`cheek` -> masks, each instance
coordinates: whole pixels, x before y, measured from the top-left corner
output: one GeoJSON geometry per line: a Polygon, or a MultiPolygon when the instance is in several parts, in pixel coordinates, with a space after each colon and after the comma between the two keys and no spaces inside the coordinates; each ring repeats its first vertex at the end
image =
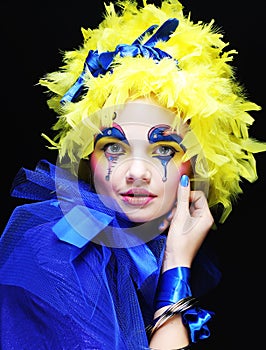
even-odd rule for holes
{"type": "Polygon", "coordinates": [[[190,161],[185,162],[181,163],[179,167],[179,171],[180,175],[186,174],[186,175],[190,176],[192,172],[192,167],[190,161]]]}
{"type": "Polygon", "coordinates": [[[105,177],[107,173],[107,162],[105,158],[101,154],[101,156],[95,152],[90,156],[90,166],[92,173],[93,177],[93,181],[95,186],[100,183],[105,184],[105,182],[108,182],[105,179],[105,177]]]}
{"type": "Polygon", "coordinates": [[[188,161],[184,163],[178,163],[180,164],[173,163],[169,166],[168,171],[168,175],[167,180],[165,183],[165,192],[170,200],[170,198],[175,198],[176,196],[177,190],[180,180],[181,176],[184,174],[190,176],[191,172],[191,165],[189,161],[188,161]]]}
{"type": "Polygon", "coordinates": [[[90,167],[92,171],[95,174],[96,173],[98,168],[102,166],[101,165],[102,161],[100,161],[100,156],[95,152],[91,154],[90,159],[90,167]]]}
{"type": "Polygon", "coordinates": [[[185,162],[181,162],[181,160],[177,161],[175,161],[170,165],[169,170],[169,178],[172,179],[172,178],[177,179],[177,182],[179,182],[180,177],[184,174],[188,175],[189,176],[191,175],[192,169],[190,161],[185,162]]]}
{"type": "Polygon", "coordinates": [[[94,186],[97,193],[106,195],[113,196],[113,189],[116,183],[121,183],[121,175],[122,171],[116,171],[117,164],[112,162],[108,162],[105,155],[101,153],[94,152],[90,157],[90,165],[92,173],[94,186]]]}

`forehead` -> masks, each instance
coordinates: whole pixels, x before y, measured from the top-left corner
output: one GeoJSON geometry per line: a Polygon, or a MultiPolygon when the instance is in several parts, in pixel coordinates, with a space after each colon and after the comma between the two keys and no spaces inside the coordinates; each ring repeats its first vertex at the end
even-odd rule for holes
{"type": "Polygon", "coordinates": [[[138,100],[126,103],[124,106],[116,111],[116,116],[114,122],[118,124],[123,127],[131,127],[139,128],[143,129],[145,126],[149,128],[161,124],[172,125],[174,118],[174,114],[170,111],[156,104],[145,99],[138,99],[138,100]]]}

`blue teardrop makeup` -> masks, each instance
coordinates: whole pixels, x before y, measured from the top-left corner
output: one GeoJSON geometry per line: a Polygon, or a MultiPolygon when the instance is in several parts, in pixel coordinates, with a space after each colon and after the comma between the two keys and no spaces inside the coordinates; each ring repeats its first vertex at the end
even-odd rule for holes
{"type": "MultiPolygon", "coordinates": [[[[103,129],[101,133],[96,136],[95,141],[95,146],[100,139],[105,138],[115,139],[123,142],[128,145],[128,142],[124,133],[122,129],[119,125],[115,124],[115,126],[104,129],[103,129]]],[[[110,179],[110,177],[112,169],[117,162],[119,155],[123,154],[122,152],[120,153],[115,154],[115,155],[108,152],[107,148],[111,146],[112,144],[111,140],[110,143],[107,143],[104,148],[104,153],[106,158],[108,162],[108,165],[107,174],[105,178],[108,182],[110,179]]]]}
{"type": "MultiPolygon", "coordinates": [[[[155,126],[149,130],[148,135],[148,139],[149,143],[153,144],[161,142],[170,142],[174,142],[178,144],[185,153],[185,148],[182,144],[182,137],[179,135],[174,131],[173,131],[169,125],[157,125],[159,126],[155,126]]],[[[174,157],[175,153],[174,151],[169,154],[165,154],[161,155],[157,154],[156,157],[160,160],[163,167],[164,173],[162,180],[164,183],[167,179],[167,166],[170,160],[174,157]]],[[[162,145],[161,147],[167,149],[167,144],[166,145],[162,145]]]]}

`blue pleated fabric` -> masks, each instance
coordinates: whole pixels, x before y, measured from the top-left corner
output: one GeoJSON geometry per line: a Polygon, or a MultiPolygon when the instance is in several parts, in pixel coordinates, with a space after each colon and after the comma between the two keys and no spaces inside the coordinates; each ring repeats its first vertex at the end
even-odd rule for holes
{"type": "MultiPolygon", "coordinates": [[[[67,224],[66,216],[57,197],[55,180],[56,166],[45,160],[41,160],[34,171],[22,168],[15,179],[11,194],[32,202],[16,207],[1,237],[0,246],[0,264],[1,350],[39,349],[66,350],[80,349],[111,350],[139,350],[149,348],[145,328],[153,319],[155,294],[161,267],[166,237],[165,234],[156,235],[149,241],[140,243],[137,236],[138,244],[132,244],[130,236],[128,247],[117,247],[100,244],[102,238],[100,232],[104,227],[119,228],[121,232],[132,223],[128,222],[126,217],[105,206],[96,194],[90,191],[87,184],[80,182],[77,193],[76,181],[69,175],[56,180],[64,188],[65,202],[70,204],[69,215],[77,215],[92,234],[82,235],[67,224]],[[103,218],[103,226],[90,225],[84,212],[84,208],[88,209],[93,217],[103,218]],[[99,242],[95,239],[99,235],[99,242]]],[[[191,288],[194,296],[199,296],[216,286],[220,279],[220,272],[208,256],[208,250],[204,245],[193,263],[191,288]]],[[[208,327],[204,325],[198,336],[194,341],[209,336],[208,327]]],[[[187,315],[186,322],[194,317],[192,313],[187,315]]]]}

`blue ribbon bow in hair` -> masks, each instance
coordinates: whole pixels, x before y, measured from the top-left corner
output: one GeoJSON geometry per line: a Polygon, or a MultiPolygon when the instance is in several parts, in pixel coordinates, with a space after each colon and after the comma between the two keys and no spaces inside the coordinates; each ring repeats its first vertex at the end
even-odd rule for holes
{"type": "Polygon", "coordinates": [[[98,50],[90,50],[84,64],[84,67],[82,72],[74,84],[66,93],[62,98],[60,102],[63,106],[67,102],[74,102],[81,93],[84,88],[84,77],[88,69],[94,77],[96,77],[101,74],[105,75],[108,71],[112,73],[111,65],[115,56],[119,54],[121,58],[127,56],[135,57],[138,55],[158,61],[164,58],[172,58],[169,54],[163,51],[158,48],[154,47],[159,40],[168,41],[171,35],[178,26],[179,22],[176,18],[170,18],[162,24],[154,34],[147,40],[145,44],[141,44],[141,41],[146,33],[152,34],[153,30],[159,26],[154,24],[150,27],[135,40],[131,45],[123,44],[118,45],[114,51],[108,51],[100,53],[99,55],[98,50]]]}

